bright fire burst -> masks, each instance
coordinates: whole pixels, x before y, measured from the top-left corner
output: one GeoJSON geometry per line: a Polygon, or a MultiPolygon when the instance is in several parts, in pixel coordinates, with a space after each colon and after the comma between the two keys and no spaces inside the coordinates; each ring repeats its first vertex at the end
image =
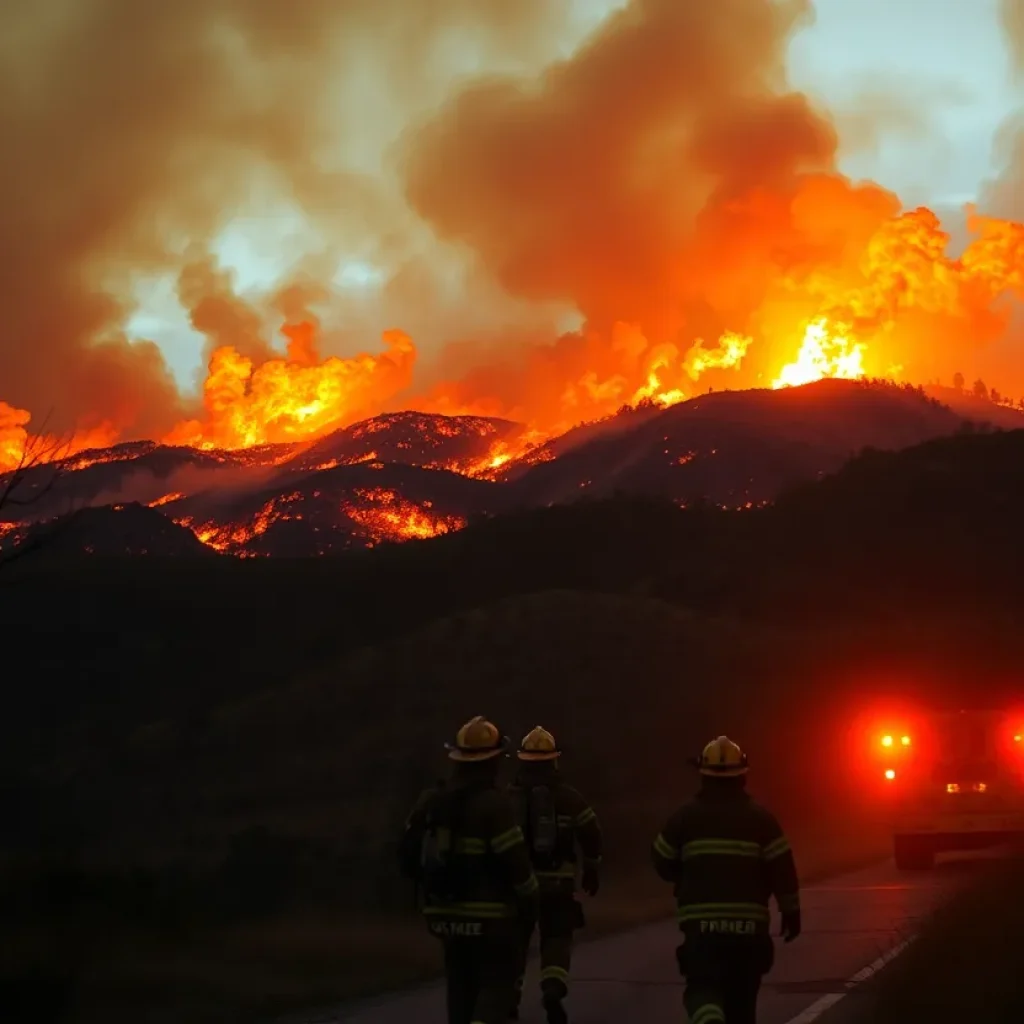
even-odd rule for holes
{"type": "Polygon", "coordinates": [[[850,379],[861,379],[865,374],[863,359],[865,344],[852,341],[848,328],[841,324],[831,323],[825,318],[819,318],[807,325],[800,349],[795,360],[784,367],[771,386],[775,389],[803,385],[827,378],[850,379]]]}

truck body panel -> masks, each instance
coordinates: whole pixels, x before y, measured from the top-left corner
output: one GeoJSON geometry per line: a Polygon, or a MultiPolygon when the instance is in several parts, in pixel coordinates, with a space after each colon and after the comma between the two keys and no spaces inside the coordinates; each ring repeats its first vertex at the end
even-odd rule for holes
{"type": "Polygon", "coordinates": [[[1024,737],[1013,717],[1005,711],[933,712],[922,716],[915,735],[885,736],[881,739],[887,755],[885,777],[892,791],[892,826],[897,867],[910,870],[931,867],[936,853],[974,849],[1024,839],[1024,737]]]}

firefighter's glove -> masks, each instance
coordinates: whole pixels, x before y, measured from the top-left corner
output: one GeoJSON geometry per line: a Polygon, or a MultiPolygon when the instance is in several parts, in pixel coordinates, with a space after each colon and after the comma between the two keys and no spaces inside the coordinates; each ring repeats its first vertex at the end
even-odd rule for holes
{"type": "Polygon", "coordinates": [[[785,943],[791,942],[799,936],[801,932],[801,912],[797,910],[782,913],[781,934],[785,943]]]}
{"type": "Polygon", "coordinates": [[[586,865],[583,869],[582,874],[581,887],[584,893],[591,897],[596,896],[600,887],[600,879],[597,867],[593,865],[586,865]]]}

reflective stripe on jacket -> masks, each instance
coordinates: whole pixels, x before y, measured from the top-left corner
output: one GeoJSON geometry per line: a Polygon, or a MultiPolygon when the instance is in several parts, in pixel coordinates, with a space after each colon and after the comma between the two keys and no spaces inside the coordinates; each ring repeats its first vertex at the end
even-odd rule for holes
{"type": "Polygon", "coordinates": [[[766,934],[770,925],[769,902],[773,895],[781,911],[799,910],[799,884],[794,858],[788,841],[775,817],[739,788],[719,783],[706,786],[694,799],[674,813],[654,841],[651,852],[654,866],[662,878],[674,884],[679,921],[699,931],[739,934],[766,934]]]}

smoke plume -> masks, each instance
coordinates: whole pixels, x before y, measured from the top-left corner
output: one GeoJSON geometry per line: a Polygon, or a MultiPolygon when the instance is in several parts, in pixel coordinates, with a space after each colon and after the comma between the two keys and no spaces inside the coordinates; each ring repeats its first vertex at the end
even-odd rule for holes
{"type": "MultiPolygon", "coordinates": [[[[1000,172],[985,188],[982,198],[984,208],[995,215],[1019,221],[1024,220],[1024,105],[1003,123],[995,142],[995,161],[1000,172]]],[[[1024,73],[1024,0],[1001,0],[1000,7],[1001,22],[1010,54],[1012,73],[1019,84],[1024,73]]]]}
{"type": "Polygon", "coordinates": [[[424,0],[412,6],[402,0],[184,0],[169,4],[118,0],[7,0],[0,15],[0,118],[5,157],[0,163],[0,269],[5,285],[4,329],[0,338],[0,373],[4,400],[39,417],[52,407],[56,426],[105,422],[134,434],[159,435],[185,412],[159,349],[143,340],[131,344],[123,329],[138,276],[183,269],[181,288],[195,323],[211,337],[244,337],[243,351],[260,352],[259,331],[242,308],[232,308],[223,277],[195,263],[194,247],[207,250],[222,227],[262,188],[288,197],[330,224],[336,245],[356,247],[410,230],[398,211],[377,195],[374,132],[393,130],[395,117],[439,98],[454,47],[467,59],[511,64],[547,54],[569,9],[565,0],[424,0]]]}
{"type": "MultiPolygon", "coordinates": [[[[836,170],[837,125],[855,123],[853,146],[873,145],[877,103],[855,105],[836,121],[788,83],[784,58],[792,35],[812,18],[811,0],[628,0],[580,43],[575,0],[181,0],[169,4],[119,0],[8,0],[0,17],[0,114],[6,156],[0,167],[0,268],[7,286],[5,328],[0,338],[0,397],[10,438],[53,408],[53,426],[221,446],[306,438],[393,406],[513,416],[550,431],[647,397],[678,398],[705,387],[704,373],[729,373],[731,385],[767,384],[800,347],[800,323],[824,315],[869,342],[866,370],[883,374],[901,365],[918,380],[950,372],[955,346],[992,340],[1005,325],[988,307],[1001,288],[992,273],[1011,273],[1009,237],[994,229],[967,271],[943,259],[944,234],[926,210],[901,214],[899,199],[877,185],[853,185],[836,170]],[[157,346],[124,333],[140,284],[170,277],[192,326],[205,337],[208,367],[199,399],[180,395],[157,346]],[[291,269],[261,294],[244,293],[215,256],[225,227],[241,218],[291,269]],[[304,213],[309,236],[291,236],[279,225],[304,213]],[[338,267],[357,268],[370,282],[350,288],[338,267]]],[[[1016,173],[1008,170],[986,208],[1011,207],[1016,173]]],[[[1009,1],[1005,21],[1021,57],[1021,3],[1009,1]]],[[[1007,167],[1024,165],[1018,133],[1008,142],[1007,167]]],[[[911,110],[896,117],[903,130],[920,129],[911,110]]]]}

